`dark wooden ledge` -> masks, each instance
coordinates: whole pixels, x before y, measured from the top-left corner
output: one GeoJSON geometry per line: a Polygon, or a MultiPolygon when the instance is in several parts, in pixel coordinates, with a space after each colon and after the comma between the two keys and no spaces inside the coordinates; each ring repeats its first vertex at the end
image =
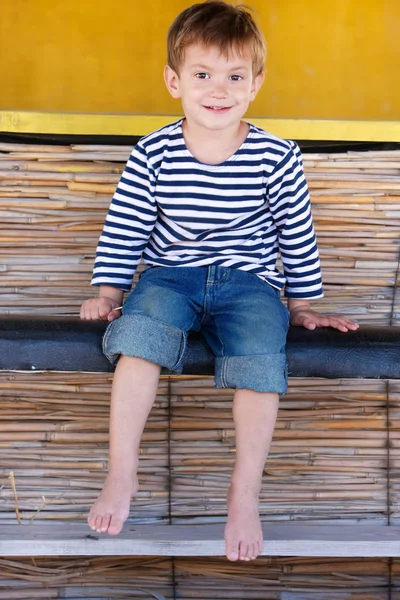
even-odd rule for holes
{"type": "MultiPolygon", "coordinates": [[[[101,351],[101,339],[107,324],[103,322],[82,321],[77,318],[59,317],[23,317],[7,316],[0,318],[0,370],[38,370],[106,372],[114,370],[101,351]]],[[[289,332],[287,346],[289,376],[297,377],[350,378],[369,378],[400,379],[400,327],[389,327],[365,326],[354,332],[343,333],[330,328],[322,328],[312,331],[293,326],[289,332]]],[[[212,375],[214,368],[214,356],[201,335],[193,333],[190,337],[184,363],[184,374],[199,375],[212,375]]]]}

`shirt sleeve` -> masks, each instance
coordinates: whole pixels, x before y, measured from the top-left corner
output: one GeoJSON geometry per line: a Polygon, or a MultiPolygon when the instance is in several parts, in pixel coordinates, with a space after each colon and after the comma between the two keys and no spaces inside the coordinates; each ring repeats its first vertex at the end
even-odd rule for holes
{"type": "Polygon", "coordinates": [[[300,149],[295,142],[290,142],[292,147],[289,151],[275,167],[269,179],[268,187],[270,208],[278,234],[278,240],[286,281],[285,296],[289,298],[302,299],[314,299],[323,297],[319,255],[312,220],[310,198],[303,168],[300,149]]]}
{"type": "Polygon", "coordinates": [[[131,289],[134,274],[154,227],[157,216],[157,208],[154,196],[155,180],[154,172],[149,163],[145,149],[139,143],[133,150],[122,174],[108,211],[103,230],[98,243],[91,285],[107,285],[127,291],[131,289]]]}

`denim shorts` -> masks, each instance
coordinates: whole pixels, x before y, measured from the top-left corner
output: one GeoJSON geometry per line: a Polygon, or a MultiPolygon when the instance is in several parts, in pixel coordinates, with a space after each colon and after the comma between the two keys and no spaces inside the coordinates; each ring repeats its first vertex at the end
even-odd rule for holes
{"type": "Polygon", "coordinates": [[[109,360],[115,363],[120,355],[139,357],[160,365],[175,373],[181,373],[189,330],[202,331],[204,337],[215,355],[215,383],[218,388],[241,388],[264,392],[285,393],[287,386],[287,373],[285,347],[290,314],[280,299],[279,291],[255,275],[241,270],[213,265],[206,267],[149,267],[141,274],[138,284],[125,300],[120,318],[110,323],[103,338],[103,351],[109,360]]]}

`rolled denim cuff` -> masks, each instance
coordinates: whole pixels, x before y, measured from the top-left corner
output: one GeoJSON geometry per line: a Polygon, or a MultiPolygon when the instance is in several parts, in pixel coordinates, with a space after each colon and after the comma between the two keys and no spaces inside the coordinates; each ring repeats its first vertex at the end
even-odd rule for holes
{"type": "Polygon", "coordinates": [[[216,357],[215,362],[215,383],[217,388],[232,388],[247,389],[259,392],[283,394],[287,391],[287,371],[286,356],[283,354],[268,354],[266,355],[242,356],[232,356],[216,357]]]}
{"type": "Polygon", "coordinates": [[[187,336],[186,332],[176,327],[153,318],[142,315],[122,315],[121,317],[111,322],[104,333],[102,345],[104,354],[112,364],[116,363],[120,355],[123,355],[142,358],[148,361],[162,366],[178,374],[182,372],[182,361],[186,346],[187,336]]]}

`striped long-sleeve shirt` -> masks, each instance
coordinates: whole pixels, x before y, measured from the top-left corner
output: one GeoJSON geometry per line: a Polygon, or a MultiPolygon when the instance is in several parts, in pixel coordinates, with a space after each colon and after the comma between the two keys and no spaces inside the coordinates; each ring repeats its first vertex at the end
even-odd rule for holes
{"type": "Polygon", "coordinates": [[[280,139],[251,124],[247,138],[234,155],[219,165],[210,165],[199,162],[186,148],[180,120],[141,139],[132,152],[113,197],[98,245],[92,285],[107,285],[130,291],[134,273],[141,258],[145,264],[170,267],[219,265],[252,272],[280,290],[286,284],[285,295],[290,298],[309,299],[322,297],[320,267],[311,214],[309,194],[303,171],[300,150],[295,142],[280,139]],[[278,271],[275,264],[280,250],[284,273],[278,271]]]}

